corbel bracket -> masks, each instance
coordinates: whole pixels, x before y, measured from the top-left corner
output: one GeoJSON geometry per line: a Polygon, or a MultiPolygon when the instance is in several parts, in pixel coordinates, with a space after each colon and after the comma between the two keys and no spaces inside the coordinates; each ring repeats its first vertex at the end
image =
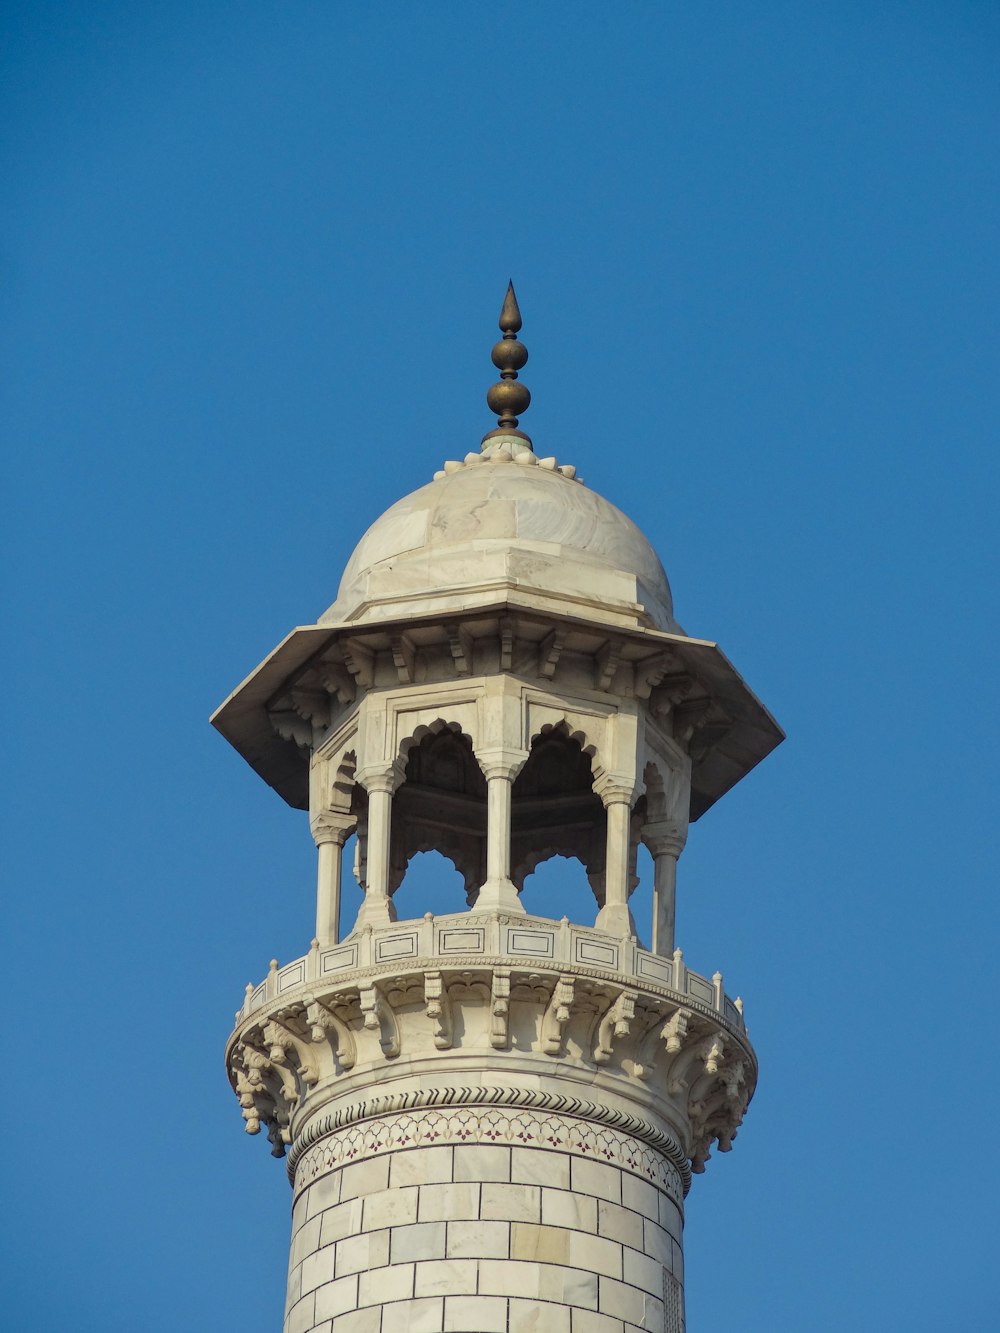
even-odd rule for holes
{"type": "Polygon", "coordinates": [[[539,644],[538,674],[544,678],[551,680],[554,676],[566,640],[566,631],[562,628],[554,628],[539,644]]]}
{"type": "Polygon", "coordinates": [[[471,675],[473,662],[473,643],[471,635],[464,627],[450,622],[445,628],[457,675],[464,677],[471,675]]]}
{"type": "Polygon", "coordinates": [[[702,1073],[716,1075],[724,1056],[725,1039],[722,1033],[716,1032],[695,1040],[675,1058],[671,1065],[666,1090],[673,1095],[684,1091],[688,1086],[695,1067],[700,1064],[702,1073]]]}
{"type": "Polygon", "coordinates": [[[594,1046],[593,1057],[596,1064],[606,1064],[610,1061],[616,1039],[628,1035],[635,1012],[638,995],[631,991],[622,991],[597,1023],[596,1041],[594,1046]]]}
{"type": "Polygon", "coordinates": [[[267,715],[273,730],[281,738],[292,742],[301,749],[308,750],[312,748],[313,732],[311,724],[300,714],[288,707],[288,709],[267,709],[267,715]]]}
{"type": "Polygon", "coordinates": [[[359,991],[359,1001],[365,1029],[378,1032],[380,1045],[386,1058],[396,1058],[401,1050],[398,1026],[393,1011],[376,983],[372,982],[361,987],[359,991]]]}
{"type": "Polygon", "coordinates": [[[319,1074],[317,1067],[308,1057],[306,1046],[300,1035],[289,1028],[284,1022],[277,1018],[272,1018],[264,1027],[262,1031],[264,1039],[269,1048],[268,1055],[273,1064],[280,1066],[290,1066],[309,1088],[318,1082],[319,1074]]]}
{"type": "Polygon", "coordinates": [[[712,700],[706,696],[676,704],[673,710],[674,737],[683,744],[687,744],[698,729],[704,725],[707,720],[712,700]]]}
{"type": "Polygon", "coordinates": [[[641,700],[648,700],[654,688],[665,678],[675,660],[672,654],[664,652],[658,652],[635,663],[634,670],[634,695],[641,700]]]}
{"type": "Polygon", "coordinates": [[[374,652],[356,638],[351,638],[341,641],[341,648],[347,669],[354,678],[357,684],[366,689],[371,688],[374,683],[374,652]]]}
{"type": "Polygon", "coordinates": [[[346,1071],[352,1068],[356,1062],[356,1045],[354,1036],[347,1024],[312,994],[307,994],[304,998],[306,1006],[306,1020],[310,1028],[310,1040],[314,1043],[319,1043],[325,1040],[329,1041],[341,1069],[346,1071]]]}
{"type": "Polygon", "coordinates": [[[499,635],[499,669],[502,673],[511,671],[513,662],[514,628],[513,620],[509,617],[500,617],[498,629],[499,635]]]}
{"type": "Polygon", "coordinates": [[[604,693],[610,689],[621,661],[621,656],[625,641],[621,638],[609,639],[598,652],[595,659],[595,688],[604,693]]]}
{"type": "Polygon", "coordinates": [[[433,1036],[435,1046],[439,1049],[449,1049],[453,1044],[453,1024],[451,1004],[443,982],[442,974],[438,971],[424,973],[424,998],[427,1016],[434,1023],[433,1036]]]}
{"type": "Polygon", "coordinates": [[[340,705],[346,705],[353,702],[357,693],[355,681],[345,665],[339,662],[321,662],[320,669],[322,682],[324,687],[330,695],[335,697],[340,705]]]}
{"type": "Polygon", "coordinates": [[[661,1042],[665,1045],[668,1056],[674,1057],[681,1051],[692,1015],[690,1009],[678,1008],[665,1022],[656,1024],[643,1041],[635,1068],[636,1075],[641,1078],[646,1078],[657,1060],[657,1055],[661,1042]]]}
{"type": "Polygon", "coordinates": [[[329,725],[330,715],[329,697],[325,691],[316,689],[296,688],[290,691],[289,698],[293,709],[299,716],[312,725],[322,727],[329,725]]]}
{"type": "Polygon", "coordinates": [[[391,636],[390,645],[394,663],[400,683],[405,684],[413,684],[415,677],[416,648],[412,640],[405,632],[391,636]]]}
{"type": "Polygon", "coordinates": [[[492,975],[490,1010],[490,1044],[495,1049],[507,1049],[509,1042],[509,1022],[510,970],[506,968],[495,968],[492,975]]]}
{"type": "Polygon", "coordinates": [[[563,975],[557,980],[541,1024],[541,1037],[543,1050],[549,1055],[560,1055],[563,1051],[563,1031],[571,1016],[574,999],[575,978],[571,975],[563,975]]]}

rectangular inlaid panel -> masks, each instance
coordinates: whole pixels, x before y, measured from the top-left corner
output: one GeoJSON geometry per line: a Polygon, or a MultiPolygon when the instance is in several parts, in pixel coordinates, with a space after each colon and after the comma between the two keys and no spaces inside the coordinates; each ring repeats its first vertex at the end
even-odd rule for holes
{"type": "Polygon", "coordinates": [[[376,939],[376,962],[405,958],[416,957],[419,953],[417,931],[391,936],[376,939]]]}
{"type": "Polygon", "coordinates": [[[554,957],[554,933],[508,927],[506,953],[549,958],[554,957]]]}
{"type": "Polygon", "coordinates": [[[574,955],[574,961],[584,964],[606,967],[617,969],[619,964],[619,948],[616,944],[579,935],[574,937],[575,948],[574,955]]]}
{"type": "Polygon", "coordinates": [[[278,990],[280,994],[289,988],[301,984],[305,979],[305,960],[301,960],[279,972],[278,979],[278,990]]]}
{"type": "Polygon", "coordinates": [[[438,935],[438,945],[437,952],[442,955],[465,953],[482,954],[485,949],[485,931],[480,928],[468,928],[466,929],[441,929],[438,935]]]}
{"type": "Polygon", "coordinates": [[[325,951],[321,956],[321,973],[325,975],[355,968],[357,964],[357,947],[355,943],[341,948],[325,951]]]}
{"type": "Polygon", "coordinates": [[[694,974],[689,972],[687,976],[688,994],[706,1004],[713,1005],[715,999],[714,990],[711,984],[694,974]]]}
{"type": "Polygon", "coordinates": [[[636,961],[636,975],[672,988],[674,984],[674,971],[672,962],[664,958],[660,958],[639,950],[636,961]]]}

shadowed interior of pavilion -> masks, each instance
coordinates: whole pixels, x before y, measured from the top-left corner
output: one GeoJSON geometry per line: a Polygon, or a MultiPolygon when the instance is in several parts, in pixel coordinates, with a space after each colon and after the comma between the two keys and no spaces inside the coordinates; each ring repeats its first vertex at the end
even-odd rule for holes
{"type": "MultiPolygon", "coordinates": [[[[411,861],[432,852],[452,863],[464,891],[464,904],[459,897],[439,910],[454,912],[475,907],[488,872],[488,785],[469,739],[457,725],[442,722],[406,747],[404,777],[392,798],[388,887],[392,917],[424,915],[405,891],[411,861]],[[398,912],[392,900],[400,889],[411,910],[398,912]]],[[[512,787],[510,825],[510,877],[519,895],[538,867],[558,858],[564,877],[576,866],[579,890],[588,885],[597,911],[605,905],[607,811],[595,789],[592,755],[583,738],[571,735],[566,723],[545,728],[535,738],[512,787]]],[[[644,773],[645,788],[631,811],[627,889],[630,896],[638,886],[637,861],[646,818],[655,818],[662,799],[662,782],[653,764],[644,773]]],[[[364,892],[367,873],[368,796],[354,779],[355,757],[350,754],[340,772],[356,827],[353,873],[364,892]]],[[[580,891],[571,897],[575,910],[568,913],[577,924],[587,924],[589,894],[580,891]]],[[[535,896],[534,914],[555,917],[563,914],[535,896]]],[[[340,934],[347,935],[354,926],[349,917],[342,922],[340,934]]],[[[561,892],[560,903],[566,903],[569,894],[561,892]]]]}

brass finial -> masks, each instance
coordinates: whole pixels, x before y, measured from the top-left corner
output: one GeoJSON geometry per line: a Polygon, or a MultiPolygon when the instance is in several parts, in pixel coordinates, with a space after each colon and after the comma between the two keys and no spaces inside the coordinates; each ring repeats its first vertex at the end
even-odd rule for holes
{"type": "Polygon", "coordinates": [[[500,372],[500,380],[489,389],[486,396],[488,407],[498,415],[498,429],[487,434],[483,443],[498,435],[515,435],[531,446],[530,437],[516,429],[519,417],[530,405],[530,391],[518,381],[518,371],[523,368],[528,359],[527,348],[517,338],[522,322],[513,284],[509,281],[499,320],[499,327],[504,337],[493,346],[491,359],[500,372]]]}

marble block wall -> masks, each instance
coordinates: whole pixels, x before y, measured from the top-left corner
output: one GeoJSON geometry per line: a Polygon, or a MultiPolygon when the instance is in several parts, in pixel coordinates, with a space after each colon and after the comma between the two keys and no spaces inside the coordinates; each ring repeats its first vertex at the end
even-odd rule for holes
{"type": "Polygon", "coordinates": [[[297,1162],[285,1333],[607,1333],[683,1333],[682,1180],[674,1165],[656,1150],[624,1133],[572,1117],[519,1111],[506,1117],[465,1107],[458,1112],[432,1110],[371,1121],[331,1135],[312,1146],[297,1162]]]}

